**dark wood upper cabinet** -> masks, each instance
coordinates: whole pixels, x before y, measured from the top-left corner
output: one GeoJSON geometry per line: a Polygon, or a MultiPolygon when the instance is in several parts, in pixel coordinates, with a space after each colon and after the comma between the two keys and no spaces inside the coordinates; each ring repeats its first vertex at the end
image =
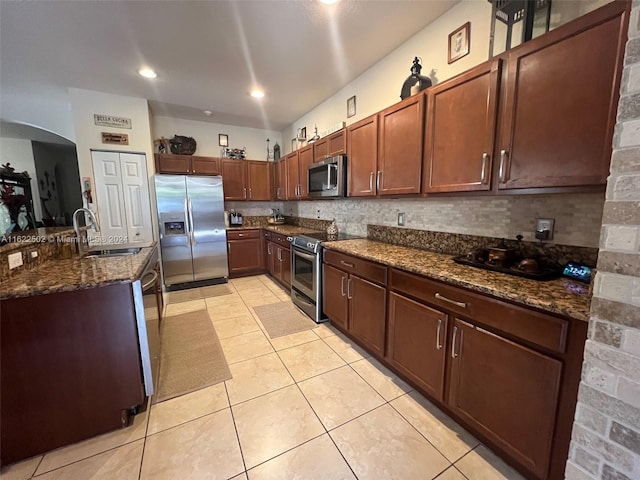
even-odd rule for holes
{"type": "Polygon", "coordinates": [[[299,196],[299,160],[298,162],[299,151],[297,150],[286,156],[285,160],[286,170],[286,199],[291,200],[296,200],[299,196]]]}
{"type": "Polygon", "coordinates": [[[312,144],[300,149],[298,157],[298,182],[299,186],[298,191],[298,198],[309,198],[308,193],[308,166],[314,162],[314,145],[312,144]]]}
{"type": "Polygon", "coordinates": [[[248,196],[246,180],[246,166],[244,160],[241,160],[222,158],[221,172],[223,180],[224,200],[247,200],[248,196]]]}
{"type": "Polygon", "coordinates": [[[277,200],[282,200],[286,199],[287,188],[286,187],[287,183],[286,170],[286,161],[284,158],[274,164],[274,198],[277,200]]]}
{"type": "Polygon", "coordinates": [[[628,2],[613,2],[599,9],[515,49],[507,54],[503,101],[501,109],[501,125],[497,151],[499,167],[496,172],[500,189],[513,189],[594,185],[604,185],[608,174],[628,20],[628,2]]]}
{"type": "Polygon", "coordinates": [[[314,143],[314,154],[313,161],[316,162],[323,160],[327,158],[347,153],[346,142],[347,136],[345,128],[340,130],[320,139],[314,143]]]}
{"type": "Polygon", "coordinates": [[[213,157],[207,157],[183,155],[163,154],[155,154],[156,173],[175,174],[215,175],[220,175],[220,159],[213,157]]]}
{"type": "Polygon", "coordinates": [[[375,114],[349,126],[347,129],[348,140],[347,145],[348,197],[365,196],[376,196],[375,186],[377,170],[378,148],[378,115],[375,114]]]}
{"type": "Polygon", "coordinates": [[[425,99],[424,95],[415,95],[379,113],[380,135],[378,154],[378,169],[376,173],[376,187],[379,195],[415,194],[420,193],[424,123],[424,107],[425,99]]]}
{"type": "Polygon", "coordinates": [[[489,190],[491,186],[492,163],[497,119],[498,91],[501,68],[501,59],[496,59],[480,65],[448,81],[429,89],[427,95],[427,111],[425,124],[425,138],[423,184],[423,193],[489,190]]]}
{"type": "Polygon", "coordinates": [[[272,164],[264,161],[246,161],[247,184],[249,189],[248,200],[259,201],[272,199],[271,174],[272,164]]]}

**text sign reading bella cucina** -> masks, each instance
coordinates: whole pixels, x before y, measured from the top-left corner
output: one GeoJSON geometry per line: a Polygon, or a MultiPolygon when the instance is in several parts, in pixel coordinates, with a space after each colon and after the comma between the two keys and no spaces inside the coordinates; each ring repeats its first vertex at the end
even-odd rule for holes
{"type": "Polygon", "coordinates": [[[94,114],[94,121],[95,125],[127,129],[131,129],[132,127],[131,119],[127,118],[105,115],[94,114]]]}

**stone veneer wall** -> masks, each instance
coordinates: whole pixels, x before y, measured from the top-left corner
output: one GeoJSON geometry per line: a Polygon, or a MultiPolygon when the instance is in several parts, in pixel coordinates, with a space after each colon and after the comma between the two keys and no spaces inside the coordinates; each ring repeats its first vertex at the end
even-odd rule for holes
{"type": "Polygon", "coordinates": [[[631,480],[640,479],[640,29],[640,2],[635,0],[633,4],[625,60],[614,147],[604,209],[598,266],[592,303],[589,330],[569,458],[564,478],[571,480],[584,479],[631,480]]]}
{"type": "Polygon", "coordinates": [[[405,227],[411,229],[513,239],[520,233],[526,241],[535,241],[534,235],[536,218],[555,218],[555,230],[553,243],[587,247],[598,247],[604,200],[604,193],[530,195],[442,197],[383,199],[348,199],[313,201],[284,202],[284,215],[289,216],[315,218],[330,220],[335,218],[340,231],[349,234],[367,236],[367,224],[396,227],[398,213],[404,212],[406,217],[405,227]]]}

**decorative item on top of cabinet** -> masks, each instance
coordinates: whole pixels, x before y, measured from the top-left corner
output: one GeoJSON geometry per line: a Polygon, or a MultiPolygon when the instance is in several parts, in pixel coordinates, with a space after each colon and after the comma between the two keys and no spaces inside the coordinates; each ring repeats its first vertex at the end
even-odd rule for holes
{"type": "Polygon", "coordinates": [[[273,148],[273,157],[274,161],[279,160],[281,156],[281,150],[279,145],[276,140],[276,142],[273,148]]]}
{"type": "Polygon", "coordinates": [[[538,0],[534,1],[524,0],[488,0],[492,5],[490,42],[489,47],[489,58],[549,31],[549,26],[551,15],[551,0],[538,0]],[[521,32],[520,38],[514,40],[513,35],[514,26],[521,22],[523,23],[519,28],[521,32]],[[496,42],[496,38],[503,39],[503,47],[496,42]],[[496,32],[496,26],[501,26],[500,32],[496,32]]]}
{"type": "Polygon", "coordinates": [[[427,94],[427,112],[424,124],[425,132],[424,164],[422,193],[453,192],[487,190],[491,188],[492,161],[497,118],[498,88],[501,72],[501,59],[495,59],[484,63],[430,89],[427,94]]]}
{"type": "MultiPolygon", "coordinates": [[[[420,74],[422,67],[419,62],[421,60],[416,56],[410,69],[411,74],[403,83],[401,90],[400,98],[403,100],[411,96],[416,94],[432,85],[431,79],[420,74]]],[[[354,115],[355,113],[355,97],[354,99],[354,115]]]]}
{"type": "Polygon", "coordinates": [[[195,153],[197,144],[193,137],[189,137],[178,135],[174,135],[174,137],[169,140],[170,150],[172,154],[177,155],[192,155],[195,153]]]}
{"type": "Polygon", "coordinates": [[[225,158],[236,159],[243,159],[243,161],[246,157],[246,147],[241,148],[243,149],[235,148],[224,148],[224,153],[223,157],[225,158]]]}
{"type": "Polygon", "coordinates": [[[597,185],[604,185],[608,176],[626,39],[630,2],[613,2],[509,51],[503,81],[500,115],[501,121],[497,146],[500,157],[496,174],[499,190],[597,185]]]}
{"type": "Polygon", "coordinates": [[[308,144],[312,143],[320,139],[320,137],[318,134],[317,124],[314,127],[314,135],[310,138],[308,140],[308,144]]]}

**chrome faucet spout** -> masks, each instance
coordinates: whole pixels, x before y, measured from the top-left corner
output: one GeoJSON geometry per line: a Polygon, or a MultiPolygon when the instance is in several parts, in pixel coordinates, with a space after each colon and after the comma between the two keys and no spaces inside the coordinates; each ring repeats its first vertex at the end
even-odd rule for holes
{"type": "Polygon", "coordinates": [[[84,243],[87,242],[88,243],[87,235],[86,231],[82,232],[80,231],[80,227],[78,221],[78,214],[83,213],[87,215],[89,219],[90,225],[93,229],[95,233],[100,231],[98,222],[93,212],[86,208],[78,208],[73,214],[72,218],[74,231],[77,239],[78,239],[78,253],[81,254],[84,252],[84,243]]]}

